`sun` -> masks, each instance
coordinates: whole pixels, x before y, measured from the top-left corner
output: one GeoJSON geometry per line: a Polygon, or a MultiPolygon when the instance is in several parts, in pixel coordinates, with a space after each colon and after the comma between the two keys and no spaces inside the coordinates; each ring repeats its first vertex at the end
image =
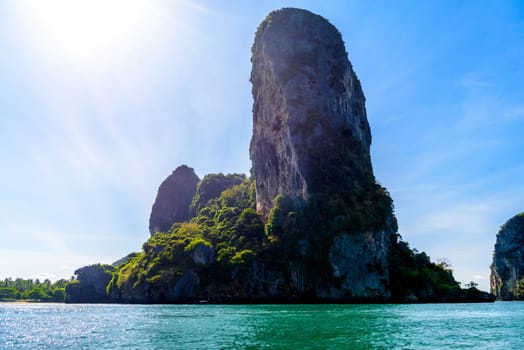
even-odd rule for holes
{"type": "Polygon", "coordinates": [[[36,0],[24,2],[24,12],[35,29],[43,33],[38,33],[52,40],[69,55],[83,57],[97,55],[123,42],[131,41],[139,26],[144,24],[144,18],[149,6],[148,0],[36,0]]]}

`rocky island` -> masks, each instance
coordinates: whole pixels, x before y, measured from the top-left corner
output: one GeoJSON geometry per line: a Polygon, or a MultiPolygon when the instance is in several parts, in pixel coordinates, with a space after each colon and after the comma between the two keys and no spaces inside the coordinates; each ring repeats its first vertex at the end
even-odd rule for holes
{"type": "Polygon", "coordinates": [[[514,216],[503,225],[498,232],[493,257],[493,262],[491,266],[491,276],[490,281],[491,293],[495,295],[498,299],[507,300],[524,300],[524,212],[514,216]]]}
{"type": "Polygon", "coordinates": [[[86,302],[92,294],[94,301],[135,303],[234,302],[403,302],[492,301],[493,297],[474,288],[462,290],[447,266],[433,263],[425,253],[418,253],[401,240],[390,194],[375,180],[370,156],[371,132],[367,119],[364,92],[350,62],[340,32],[325,19],[306,10],[286,8],[271,13],[258,27],[252,49],[253,133],[250,148],[252,172],[250,177],[239,174],[208,174],[201,181],[189,166],[180,166],[160,186],[150,219],[150,239],[143,244],[142,251],[130,255],[111,266],[92,265],[77,271],[78,281],[66,288],[67,302],[86,302]]]}

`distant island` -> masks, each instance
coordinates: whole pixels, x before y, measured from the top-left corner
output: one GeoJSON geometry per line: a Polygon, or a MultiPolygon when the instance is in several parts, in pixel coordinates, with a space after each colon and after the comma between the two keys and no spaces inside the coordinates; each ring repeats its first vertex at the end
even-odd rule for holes
{"type": "Polygon", "coordinates": [[[302,9],[286,8],[270,13],[257,29],[252,50],[253,133],[250,146],[251,176],[239,174],[209,174],[200,180],[191,167],[181,165],[160,185],[150,218],[150,238],[144,243],[140,252],[132,253],[112,265],[90,265],[75,271],[77,279],[65,285],[65,301],[73,303],[105,302],[126,303],[254,303],[273,302],[296,303],[445,302],[489,302],[495,299],[493,295],[477,290],[474,282],[463,290],[446,263],[433,263],[425,253],[414,250],[399,236],[391,194],[375,180],[370,156],[371,132],[367,118],[364,93],[350,62],[340,32],[324,18],[302,9]]]}
{"type": "Polygon", "coordinates": [[[493,257],[493,262],[491,266],[491,293],[501,300],[524,300],[524,211],[509,219],[501,228],[497,236],[493,257]]]}

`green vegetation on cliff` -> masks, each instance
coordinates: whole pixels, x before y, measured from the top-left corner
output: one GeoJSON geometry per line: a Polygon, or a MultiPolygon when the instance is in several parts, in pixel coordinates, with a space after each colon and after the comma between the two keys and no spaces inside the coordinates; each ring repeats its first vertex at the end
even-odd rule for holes
{"type": "MultiPolygon", "coordinates": [[[[142,246],[143,250],[117,268],[107,288],[108,295],[117,300],[140,302],[164,302],[174,300],[173,290],[177,288],[178,281],[185,281],[195,273],[199,278],[199,290],[204,291],[209,288],[220,289],[220,284],[230,280],[232,275],[248,274],[254,260],[263,265],[266,270],[282,272],[283,277],[290,273],[290,264],[297,267],[301,281],[298,287],[304,295],[313,294],[316,287],[326,282],[333,273],[329,260],[329,251],[334,237],[341,232],[361,232],[378,226],[377,221],[362,219],[370,216],[369,210],[392,212],[392,203],[386,190],[377,185],[372,185],[373,191],[358,189],[340,194],[319,193],[311,196],[303,208],[295,210],[287,198],[278,197],[266,223],[255,209],[255,182],[251,179],[245,179],[240,183],[224,190],[216,197],[207,200],[207,205],[199,209],[198,214],[187,223],[175,224],[168,232],[155,234],[142,246]],[[380,197],[384,205],[370,205],[371,201],[377,201],[380,197]]],[[[198,297],[208,298],[211,292],[206,292],[198,297]]],[[[217,179],[212,174],[204,179],[217,179]]]]}
{"type": "MultiPolygon", "coordinates": [[[[408,243],[401,240],[393,241],[390,257],[390,285],[393,297],[398,301],[411,300],[419,300],[456,297],[460,295],[461,291],[459,283],[455,281],[451,270],[446,263],[442,263],[436,264],[430,261],[429,256],[424,252],[418,252],[410,248],[408,243]]],[[[397,239],[400,238],[397,234],[397,239]]]]}
{"type": "Polygon", "coordinates": [[[107,288],[107,293],[114,298],[135,301],[143,301],[145,295],[148,301],[161,302],[172,300],[172,291],[178,281],[188,272],[204,275],[220,275],[235,268],[241,268],[251,262],[268,243],[264,231],[264,225],[260,216],[255,210],[254,182],[237,175],[219,175],[207,175],[203,181],[206,186],[200,186],[193,202],[194,208],[198,208],[198,214],[186,223],[176,224],[167,232],[155,234],[143,244],[142,251],[117,268],[107,288]],[[208,185],[220,181],[219,188],[224,187],[224,182],[230,185],[217,194],[215,189],[208,185]],[[198,203],[208,203],[202,207],[198,203]],[[233,185],[241,180],[239,184],[233,185]],[[201,190],[207,186],[206,190],[201,190]]]}
{"type": "Polygon", "coordinates": [[[198,183],[196,193],[192,201],[190,209],[191,216],[195,216],[204,207],[208,205],[210,200],[214,199],[220,196],[223,191],[241,183],[247,179],[244,174],[231,174],[225,175],[220,173],[218,174],[208,174],[198,183]]]}
{"type": "MultiPolygon", "coordinates": [[[[302,281],[292,288],[279,286],[291,294],[311,295],[317,287],[330,280],[333,270],[329,258],[334,237],[341,232],[359,232],[374,229],[389,229],[385,227],[378,227],[378,221],[369,218],[373,209],[375,215],[385,215],[393,211],[392,202],[386,190],[378,185],[372,185],[372,191],[364,191],[360,188],[340,194],[319,193],[311,196],[303,208],[296,210],[290,201],[281,196],[277,197],[266,223],[255,209],[255,185],[253,179],[244,179],[241,183],[225,189],[216,197],[210,199],[188,223],[177,223],[167,232],[158,232],[144,243],[141,252],[132,254],[114,269],[103,270],[107,279],[106,294],[110,300],[133,302],[190,302],[201,299],[220,300],[219,296],[230,293],[228,283],[247,285],[246,279],[254,279],[252,269],[258,264],[268,271],[283,271],[282,276],[297,273],[302,281]],[[375,206],[371,209],[370,201],[376,202],[375,206]],[[295,271],[290,266],[299,267],[295,271]],[[303,292],[297,291],[299,285],[303,292]]],[[[375,266],[369,268],[389,270],[389,286],[392,300],[400,301],[429,300],[442,300],[460,295],[461,289],[446,266],[432,263],[426,254],[413,251],[404,241],[391,241],[389,266],[375,266]]],[[[393,218],[391,229],[396,230],[396,224],[393,218]]]]}

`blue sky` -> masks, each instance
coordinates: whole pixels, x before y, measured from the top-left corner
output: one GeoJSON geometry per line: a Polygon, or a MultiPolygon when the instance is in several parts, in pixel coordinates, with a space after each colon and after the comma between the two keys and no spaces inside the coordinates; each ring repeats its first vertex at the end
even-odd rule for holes
{"type": "Polygon", "coordinates": [[[402,237],[418,250],[427,252],[434,260],[445,257],[451,262],[457,279],[465,283],[474,280],[487,290],[493,245],[500,225],[524,208],[524,5],[518,1],[374,1],[226,1],[72,1],[7,0],[0,2],[0,159],[0,277],[70,277],[75,269],[88,263],[109,263],[139,248],[148,236],[148,217],[159,183],[181,163],[192,166],[200,177],[210,172],[248,172],[250,168],[248,149],[251,135],[250,50],[256,28],[270,11],[287,6],[306,8],[329,19],[341,31],[352,64],[363,85],[373,138],[372,157],[376,177],[392,194],[402,237]]]}

